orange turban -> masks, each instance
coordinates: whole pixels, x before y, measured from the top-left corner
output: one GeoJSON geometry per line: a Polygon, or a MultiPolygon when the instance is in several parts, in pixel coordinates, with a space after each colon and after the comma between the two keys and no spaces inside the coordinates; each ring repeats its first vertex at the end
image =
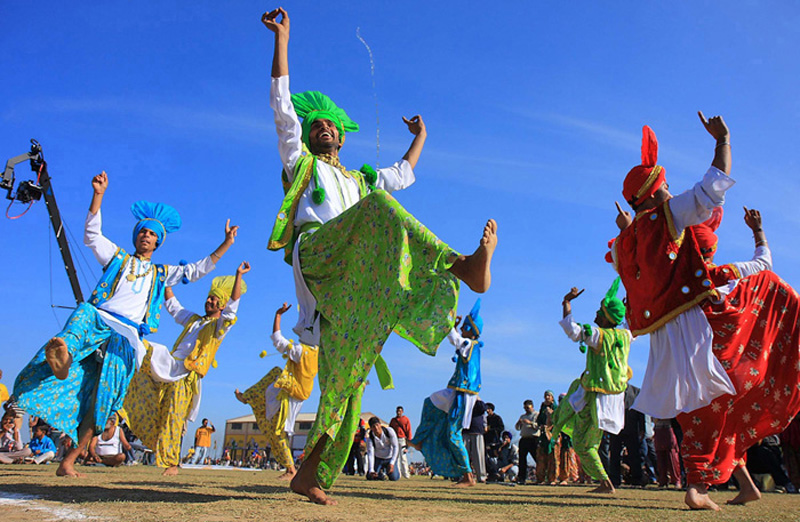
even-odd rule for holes
{"type": "Polygon", "coordinates": [[[656,164],[658,155],[658,145],[656,137],[652,129],[648,126],[644,126],[641,151],[642,155],[642,164],[631,169],[624,180],[623,189],[623,195],[625,199],[633,208],[637,207],[657,190],[665,180],[665,169],[656,164]]]}

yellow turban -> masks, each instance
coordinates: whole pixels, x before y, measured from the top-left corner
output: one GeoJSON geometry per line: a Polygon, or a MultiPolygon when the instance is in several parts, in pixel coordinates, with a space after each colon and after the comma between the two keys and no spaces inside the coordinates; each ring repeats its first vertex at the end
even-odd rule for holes
{"type": "MultiPolygon", "coordinates": [[[[235,280],[235,276],[220,276],[213,279],[210,291],[208,295],[217,297],[219,302],[219,307],[224,308],[231,296],[233,289],[235,280]]],[[[242,279],[241,284],[241,293],[243,296],[246,292],[247,288],[246,284],[242,279]]]]}

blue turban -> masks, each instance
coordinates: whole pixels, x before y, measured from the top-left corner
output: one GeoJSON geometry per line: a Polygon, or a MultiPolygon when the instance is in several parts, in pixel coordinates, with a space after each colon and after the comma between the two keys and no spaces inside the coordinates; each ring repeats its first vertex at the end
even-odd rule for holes
{"type": "Polygon", "coordinates": [[[157,247],[162,244],[167,234],[179,230],[182,224],[180,216],[174,208],[168,205],[160,203],[153,203],[141,200],[134,203],[131,208],[133,215],[139,220],[135,226],[133,232],[133,241],[135,245],[138,234],[143,229],[148,229],[155,233],[157,237],[157,247]]]}
{"type": "Polygon", "coordinates": [[[469,314],[465,319],[463,327],[467,332],[473,332],[476,338],[480,337],[483,329],[483,320],[479,315],[481,304],[481,300],[479,297],[469,314]]]}

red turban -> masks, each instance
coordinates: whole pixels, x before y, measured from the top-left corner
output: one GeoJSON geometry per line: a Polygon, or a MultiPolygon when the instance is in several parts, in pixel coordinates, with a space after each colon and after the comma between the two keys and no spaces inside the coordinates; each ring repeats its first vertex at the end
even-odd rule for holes
{"type": "Polygon", "coordinates": [[[631,169],[626,176],[623,186],[623,196],[630,205],[635,208],[652,195],[665,182],[665,169],[657,164],[658,144],[655,134],[649,126],[643,126],[642,152],[642,164],[631,169]]]}
{"type": "Polygon", "coordinates": [[[695,237],[699,248],[704,258],[712,258],[717,248],[718,238],[715,232],[719,226],[723,215],[723,211],[722,207],[715,207],[710,218],[703,223],[693,227],[695,237]]]}

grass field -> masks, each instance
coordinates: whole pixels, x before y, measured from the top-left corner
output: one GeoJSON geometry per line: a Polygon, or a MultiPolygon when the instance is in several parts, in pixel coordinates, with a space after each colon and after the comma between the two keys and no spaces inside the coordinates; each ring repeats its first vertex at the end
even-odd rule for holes
{"type": "MultiPolygon", "coordinates": [[[[491,484],[462,489],[452,487],[449,482],[419,477],[397,482],[367,482],[363,478],[342,476],[331,493],[340,504],[330,507],[316,506],[289,491],[285,483],[277,481],[278,472],[264,471],[183,470],[177,477],[162,477],[156,467],[81,468],[88,476],[80,480],[54,477],[55,466],[14,465],[0,467],[0,522],[61,520],[172,521],[284,520],[289,521],[465,521],[567,521],[571,522],[594,521],[610,522],[633,521],[800,521],[800,495],[766,494],[762,500],[748,506],[724,506],[721,513],[693,512],[683,506],[683,491],[622,488],[615,497],[591,495],[584,486],[551,487],[491,484]]],[[[735,492],[720,492],[712,497],[721,504],[734,496],[735,492]]]]}

